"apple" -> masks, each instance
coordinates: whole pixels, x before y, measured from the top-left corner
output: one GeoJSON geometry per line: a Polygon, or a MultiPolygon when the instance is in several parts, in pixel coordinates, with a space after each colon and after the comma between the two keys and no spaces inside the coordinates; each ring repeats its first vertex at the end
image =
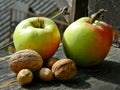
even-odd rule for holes
{"type": "Polygon", "coordinates": [[[71,24],[67,27],[63,35],[63,40],[62,38],[63,46],[64,50],[67,57],[75,61],[76,64],[82,66],[93,66],[98,64],[104,60],[104,59],[107,55],[109,51],[112,44],[112,31],[110,27],[106,22],[102,21],[95,20],[92,24],[91,22],[90,24],[91,18],[82,17],[71,24]]]}
{"type": "Polygon", "coordinates": [[[13,34],[13,40],[15,47],[17,51],[24,49],[31,49],[36,51],[41,55],[44,60],[49,59],[57,50],[59,46],[60,40],[60,35],[59,30],[56,24],[53,20],[50,19],[45,17],[32,17],[27,19],[26,19],[22,21],[17,25],[13,34]]]}

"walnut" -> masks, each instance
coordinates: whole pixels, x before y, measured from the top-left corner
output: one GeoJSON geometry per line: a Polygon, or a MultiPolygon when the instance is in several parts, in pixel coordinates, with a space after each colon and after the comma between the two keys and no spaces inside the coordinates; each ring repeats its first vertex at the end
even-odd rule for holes
{"type": "Polygon", "coordinates": [[[54,57],[53,57],[49,59],[47,63],[47,67],[51,69],[54,63],[59,60],[58,58],[54,57]]]}
{"type": "Polygon", "coordinates": [[[41,68],[43,64],[43,60],[41,56],[35,51],[29,49],[26,49],[18,51],[17,52],[13,54],[8,62],[9,62],[9,67],[10,65],[11,70],[17,74],[20,70],[26,68],[32,71],[36,71],[41,69],[39,68],[41,68]]]}
{"type": "Polygon", "coordinates": [[[75,63],[70,59],[61,59],[59,60],[53,64],[52,69],[52,71],[57,79],[64,80],[68,80],[73,78],[76,74],[77,73],[77,69],[75,63]]]}
{"type": "Polygon", "coordinates": [[[17,79],[20,85],[23,85],[31,83],[33,79],[33,73],[28,69],[24,69],[20,70],[20,71],[17,76],[17,79]]]}
{"type": "Polygon", "coordinates": [[[39,74],[39,78],[44,81],[49,81],[53,80],[54,77],[53,72],[48,68],[44,67],[40,69],[39,74]]]}

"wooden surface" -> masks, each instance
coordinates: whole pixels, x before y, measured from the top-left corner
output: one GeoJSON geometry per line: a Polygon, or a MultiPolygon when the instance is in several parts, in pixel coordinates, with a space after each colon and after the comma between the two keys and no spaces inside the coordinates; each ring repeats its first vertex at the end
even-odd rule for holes
{"type": "MultiPolygon", "coordinates": [[[[38,79],[34,79],[32,83],[28,85],[24,86],[20,86],[16,79],[16,75],[12,72],[11,71],[8,65],[7,58],[7,60],[1,60],[0,63],[0,90],[120,90],[120,49],[118,48],[111,47],[111,49],[108,55],[105,59],[100,65],[89,68],[86,68],[78,67],[78,72],[76,76],[72,80],[68,81],[62,81],[56,80],[56,79],[50,82],[43,82],[38,79]]],[[[63,50],[62,45],[61,45],[58,50],[54,56],[55,56],[59,58],[65,58],[65,56],[63,50]]]]}

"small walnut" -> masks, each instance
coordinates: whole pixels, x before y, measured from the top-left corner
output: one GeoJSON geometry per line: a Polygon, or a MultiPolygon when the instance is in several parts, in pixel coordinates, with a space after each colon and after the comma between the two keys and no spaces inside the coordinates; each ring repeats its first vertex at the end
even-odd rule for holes
{"type": "Polygon", "coordinates": [[[17,74],[20,70],[26,68],[32,71],[35,71],[40,70],[41,66],[42,68],[43,63],[43,59],[42,58],[36,51],[28,49],[24,49],[24,50],[17,51],[17,52],[13,54],[8,62],[9,62],[9,67],[10,65],[11,70],[17,74]]]}
{"type": "Polygon", "coordinates": [[[47,63],[47,67],[51,69],[54,63],[59,60],[58,58],[54,57],[53,57],[49,59],[47,63]]]}
{"type": "Polygon", "coordinates": [[[17,76],[17,79],[20,85],[23,85],[31,83],[33,79],[33,73],[28,69],[24,69],[20,70],[20,71],[17,76]]]}
{"type": "Polygon", "coordinates": [[[49,81],[53,80],[54,76],[53,72],[48,68],[44,67],[40,69],[39,74],[39,78],[44,81],[49,81]]]}
{"type": "Polygon", "coordinates": [[[64,80],[68,80],[73,78],[76,74],[77,73],[77,69],[75,63],[70,59],[61,59],[59,60],[53,64],[52,69],[52,71],[57,79],[64,80]]]}

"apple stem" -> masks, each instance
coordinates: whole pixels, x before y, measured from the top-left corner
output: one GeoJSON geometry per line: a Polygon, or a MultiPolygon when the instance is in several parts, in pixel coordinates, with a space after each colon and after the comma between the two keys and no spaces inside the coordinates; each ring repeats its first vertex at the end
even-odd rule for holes
{"type": "Polygon", "coordinates": [[[44,25],[44,21],[39,18],[38,17],[39,27],[37,28],[44,28],[45,26],[44,25]]]}
{"type": "Polygon", "coordinates": [[[103,14],[108,11],[104,9],[99,9],[97,12],[91,15],[91,20],[92,18],[91,23],[94,23],[96,19],[97,20],[102,20],[104,16],[103,14]]]}
{"type": "Polygon", "coordinates": [[[45,26],[44,25],[44,21],[41,21],[41,23],[40,28],[44,28],[45,26]]]}

